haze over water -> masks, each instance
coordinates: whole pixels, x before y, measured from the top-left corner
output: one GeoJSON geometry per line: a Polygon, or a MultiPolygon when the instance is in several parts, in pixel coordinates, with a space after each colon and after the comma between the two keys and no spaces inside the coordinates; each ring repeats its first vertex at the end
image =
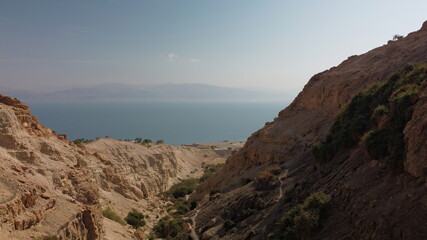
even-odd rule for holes
{"type": "Polygon", "coordinates": [[[289,103],[269,102],[259,103],[237,102],[107,102],[33,102],[28,103],[33,114],[38,117],[41,123],[59,133],[67,135],[69,140],[80,138],[94,139],[107,136],[119,139],[133,139],[139,137],[155,140],[163,139],[166,143],[175,145],[207,142],[236,141],[244,141],[254,132],[264,126],[265,122],[271,121],[277,116],[278,112],[286,107],[289,103]]]}

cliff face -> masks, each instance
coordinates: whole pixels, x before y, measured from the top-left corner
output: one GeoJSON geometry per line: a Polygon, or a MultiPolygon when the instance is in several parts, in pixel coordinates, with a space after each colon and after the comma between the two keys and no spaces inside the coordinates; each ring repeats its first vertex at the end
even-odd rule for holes
{"type": "MultiPolygon", "coordinates": [[[[427,21],[419,31],[411,33],[406,37],[397,41],[391,41],[386,45],[372,50],[359,56],[351,56],[338,66],[313,76],[289,107],[280,112],[277,118],[250,136],[245,145],[239,152],[228,159],[228,163],[224,172],[239,172],[243,169],[259,164],[275,162],[285,162],[301,158],[311,151],[311,145],[325,137],[330,128],[336,114],[342,106],[348,103],[355,94],[377,82],[387,79],[389,75],[407,63],[427,63],[427,21]]],[[[229,181],[225,174],[212,179],[212,186],[229,181]]]]}
{"type": "MultiPolygon", "coordinates": [[[[167,202],[156,195],[166,190],[174,183],[182,179],[202,176],[204,164],[224,162],[226,156],[230,155],[231,150],[214,150],[209,147],[191,146],[173,146],[165,144],[154,144],[149,147],[134,143],[109,139],[100,139],[85,145],[76,145],[66,140],[65,135],[60,135],[41,125],[31,113],[27,105],[14,98],[0,95],[0,239],[31,239],[47,236],[55,236],[65,239],[93,240],[98,239],[134,239],[134,231],[131,227],[122,225],[102,217],[101,211],[108,207],[112,209],[122,218],[134,209],[150,216],[146,224],[151,227],[157,219],[154,217],[165,215],[167,202]]],[[[140,232],[148,231],[147,227],[140,232]]]]}
{"type": "Polygon", "coordinates": [[[80,164],[87,155],[66,140],[64,136],[59,135],[39,124],[36,118],[31,115],[27,105],[15,99],[0,95],[0,154],[2,170],[0,174],[1,190],[0,200],[1,224],[1,236],[7,239],[26,239],[32,237],[47,235],[59,235],[77,239],[100,239],[103,233],[98,209],[99,199],[97,186],[93,182],[94,175],[80,164]]]}
{"type": "Polygon", "coordinates": [[[394,41],[359,56],[351,56],[338,66],[313,76],[291,105],[281,112],[275,120],[253,134],[242,149],[228,159],[224,168],[200,187],[192,197],[201,200],[212,189],[222,189],[223,195],[213,201],[201,202],[198,215],[211,216],[198,219],[197,227],[202,232],[214,231],[224,239],[265,239],[265,236],[275,231],[274,223],[278,223],[281,217],[291,208],[304,201],[310,193],[324,192],[331,196],[334,206],[322,229],[312,236],[300,236],[296,239],[424,239],[427,235],[426,171],[427,167],[426,142],[427,131],[426,122],[426,82],[421,86],[418,100],[413,106],[412,115],[403,132],[405,141],[405,153],[404,172],[398,173],[384,169],[384,162],[367,157],[361,145],[340,151],[331,161],[324,163],[316,162],[312,153],[313,144],[324,140],[339,111],[357,94],[375,83],[387,80],[391,74],[409,63],[427,63],[427,21],[420,30],[412,33],[402,39],[394,41]],[[270,202],[265,209],[255,210],[244,218],[233,218],[233,214],[229,214],[227,199],[232,202],[247,194],[262,194],[265,200],[275,199],[270,194],[276,194],[276,202],[270,202]],[[272,176],[275,193],[271,190],[256,188],[257,181],[265,178],[266,173],[258,174],[268,166],[280,166],[281,174],[277,177],[272,176]],[[218,226],[231,219],[237,225],[230,229],[218,226]],[[209,225],[209,218],[215,216],[219,219],[215,225],[209,225]],[[255,219],[259,219],[255,227],[249,227],[255,219]]]}

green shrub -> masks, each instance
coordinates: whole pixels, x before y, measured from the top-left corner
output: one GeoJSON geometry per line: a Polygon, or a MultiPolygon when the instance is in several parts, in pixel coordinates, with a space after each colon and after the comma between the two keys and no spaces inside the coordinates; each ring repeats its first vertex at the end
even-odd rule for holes
{"type": "Polygon", "coordinates": [[[296,206],[287,211],[281,219],[275,232],[271,239],[285,239],[290,240],[303,238],[308,239],[317,231],[321,228],[326,217],[326,212],[330,204],[331,197],[326,194],[321,192],[317,192],[309,196],[303,203],[296,206]]]}
{"type": "Polygon", "coordinates": [[[157,236],[162,238],[171,239],[186,239],[185,237],[189,238],[183,233],[182,224],[182,220],[178,218],[173,218],[169,216],[164,216],[166,217],[161,218],[157,224],[155,225],[153,229],[157,236]]]}
{"type": "Polygon", "coordinates": [[[156,144],[164,144],[164,140],[158,140],[157,139],[156,144]]]}
{"type": "Polygon", "coordinates": [[[92,141],[94,140],[92,140],[83,138],[80,138],[73,140],[73,143],[77,145],[79,145],[91,142],[92,141]]]}
{"type": "Polygon", "coordinates": [[[191,210],[191,207],[189,202],[184,200],[185,199],[181,198],[176,200],[175,199],[174,206],[175,211],[176,209],[176,214],[183,215],[191,210]]]}
{"type": "Polygon", "coordinates": [[[152,233],[151,233],[147,236],[148,240],[153,240],[158,237],[154,234],[152,233]]]}
{"type": "Polygon", "coordinates": [[[137,229],[137,228],[145,226],[146,223],[144,219],[145,218],[143,214],[139,212],[135,211],[131,211],[133,212],[129,212],[125,219],[126,222],[134,228],[137,229]]]}
{"type": "Polygon", "coordinates": [[[119,216],[109,207],[108,207],[102,211],[102,215],[107,218],[117,222],[121,224],[122,225],[126,225],[125,221],[119,216]]]}
{"type": "Polygon", "coordinates": [[[199,180],[198,179],[190,178],[192,179],[187,179],[183,180],[180,182],[175,184],[167,191],[164,194],[168,196],[172,196],[177,199],[185,196],[191,193],[196,189],[199,184],[199,180]]]}
{"type": "Polygon", "coordinates": [[[386,116],[388,114],[389,110],[387,106],[383,105],[379,105],[373,110],[372,117],[374,119],[375,119],[382,116],[386,116]]]}

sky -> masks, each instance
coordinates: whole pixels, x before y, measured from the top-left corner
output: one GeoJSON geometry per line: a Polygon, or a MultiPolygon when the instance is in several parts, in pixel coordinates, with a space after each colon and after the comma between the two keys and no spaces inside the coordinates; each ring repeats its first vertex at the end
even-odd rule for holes
{"type": "Polygon", "coordinates": [[[423,0],[402,1],[390,0],[302,0],[296,1],[274,0],[61,0],[0,0],[0,87],[24,90],[42,90],[90,84],[113,83],[140,84],[167,83],[200,83],[231,87],[274,89],[298,93],[313,75],[337,65],[351,55],[360,54],[387,43],[395,34],[406,35],[410,32],[418,30],[426,19],[427,1],[423,0]]]}

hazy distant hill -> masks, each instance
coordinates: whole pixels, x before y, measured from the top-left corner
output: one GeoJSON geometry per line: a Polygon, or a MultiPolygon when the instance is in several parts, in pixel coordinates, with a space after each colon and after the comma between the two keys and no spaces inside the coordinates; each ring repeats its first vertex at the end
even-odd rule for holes
{"type": "Polygon", "coordinates": [[[212,85],[200,84],[178,84],[138,85],[116,84],[101,84],[86,86],[65,88],[60,90],[45,92],[40,92],[22,91],[3,89],[2,93],[8,95],[13,96],[26,101],[43,100],[61,101],[94,100],[134,100],[157,101],[166,101],[170,100],[179,101],[269,101],[286,100],[290,98],[289,94],[280,91],[254,90],[249,90],[236,88],[222,87],[212,85]]]}

